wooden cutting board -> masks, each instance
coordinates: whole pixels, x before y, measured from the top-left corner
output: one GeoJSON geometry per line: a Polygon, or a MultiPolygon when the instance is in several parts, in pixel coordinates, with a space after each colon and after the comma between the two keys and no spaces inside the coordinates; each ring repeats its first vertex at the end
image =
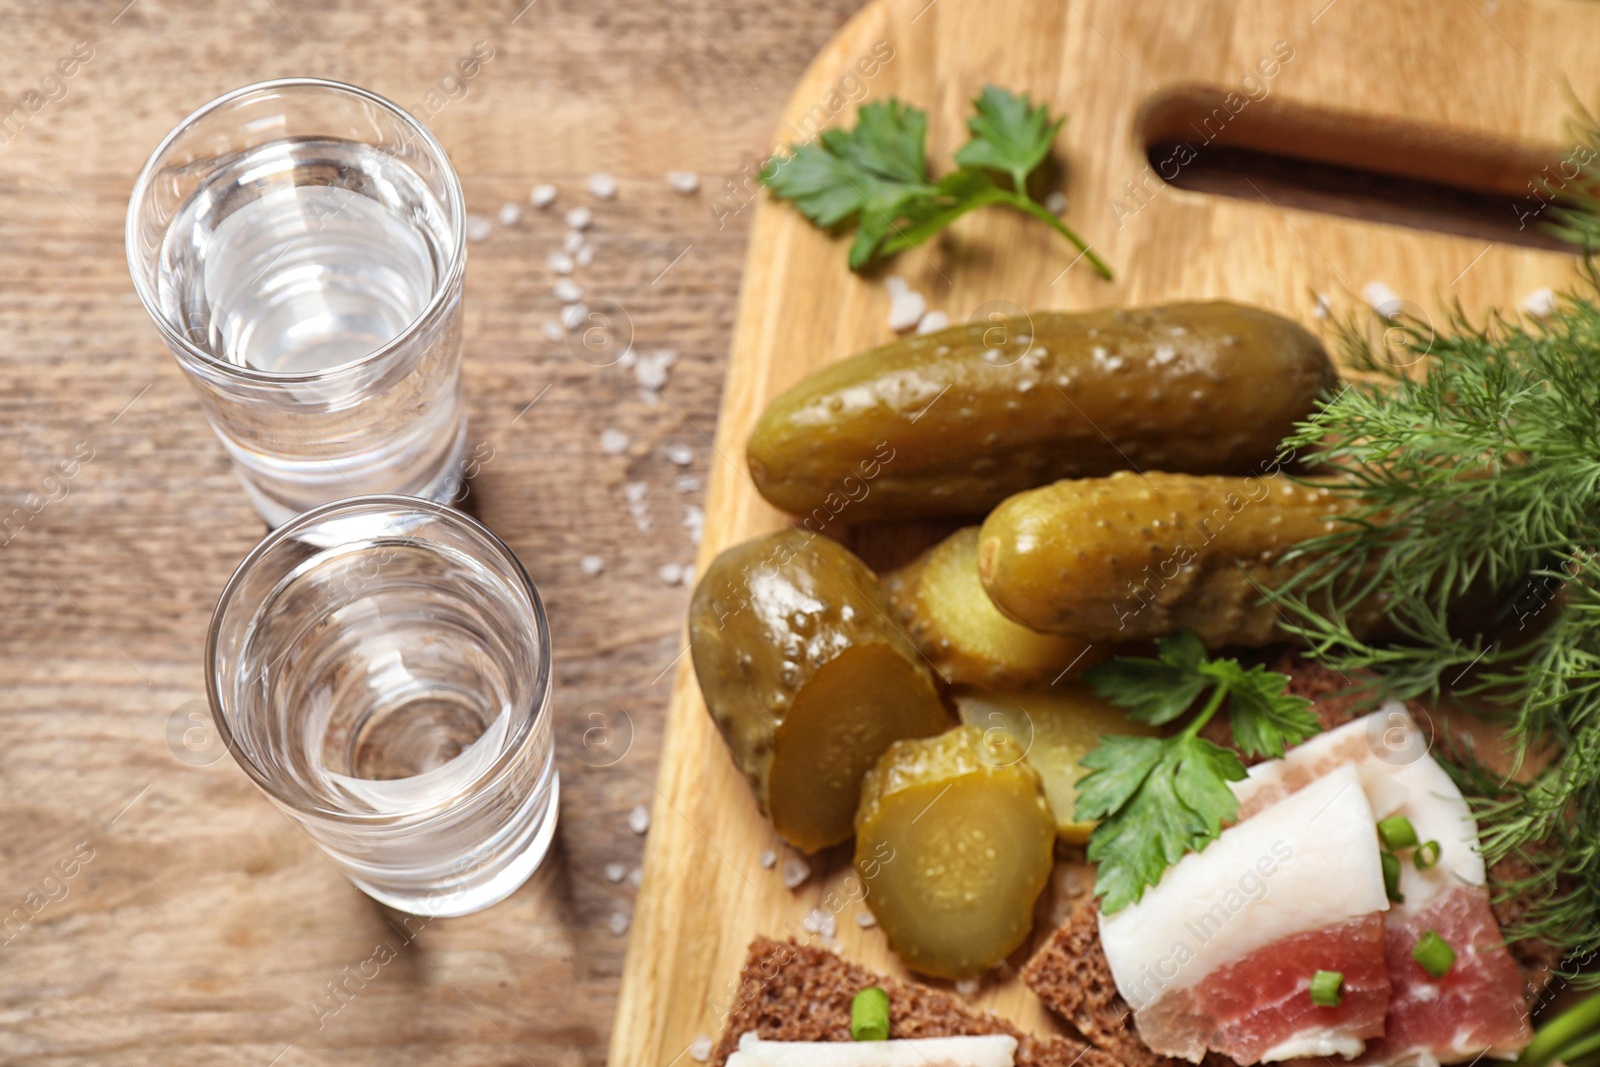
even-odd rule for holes
{"type": "MultiPolygon", "coordinates": [[[[806,137],[821,122],[853,123],[856,102],[896,96],[929,111],[929,158],[937,173],[949,168],[972,98],[986,81],[1026,92],[1071,117],[1057,139],[1055,184],[1069,196],[1067,219],[1116,268],[1115,282],[1102,281],[1048,228],[997,209],[968,215],[941,242],[900,255],[890,268],[958,322],[992,300],[1042,310],[1224,297],[1264,305],[1326,332],[1314,300],[1322,293],[1338,318],[1362,308],[1362,289],[1380,281],[1418,312],[1440,320],[1456,302],[1470,313],[1517,306],[1531,291],[1572,281],[1577,259],[1562,251],[1516,244],[1536,234],[1542,204],[1532,185],[1573,155],[1567,80],[1581,100],[1595,100],[1600,6],[1559,0],[1295,0],[1291,2],[1064,0],[882,0],[864,10],[822,51],[795,92],[774,146],[806,137]],[[1245,148],[1459,186],[1482,194],[1465,208],[1443,188],[1401,190],[1309,164],[1235,173],[1245,148]],[[1378,195],[1352,208],[1348,193],[1371,186],[1378,195]]],[[[709,720],[687,656],[679,667],[611,1048],[613,1067],[686,1063],[696,1037],[716,1038],[746,946],[756,934],[809,936],[803,918],[819,906],[836,912],[840,950],[864,965],[901,974],[877,930],[858,927],[859,903],[830,900],[849,868],[846,848],[809,858],[815,875],[792,893],[781,880],[786,850],[763,820],[709,720]],[[765,869],[758,858],[775,849],[780,869],[765,869]]],[[[752,186],[725,196],[730,209],[757,212],[718,431],[700,569],[724,548],[786,524],[754,491],[743,462],[747,435],[768,400],[820,366],[891,338],[883,278],[854,276],[845,267],[845,241],[814,230],[789,206],[770,202],[752,186]]],[[[1016,978],[991,978],[973,1001],[1043,1033],[1057,1025],[1016,978]]],[[[922,543],[904,531],[852,534],[874,563],[922,543]]]]}

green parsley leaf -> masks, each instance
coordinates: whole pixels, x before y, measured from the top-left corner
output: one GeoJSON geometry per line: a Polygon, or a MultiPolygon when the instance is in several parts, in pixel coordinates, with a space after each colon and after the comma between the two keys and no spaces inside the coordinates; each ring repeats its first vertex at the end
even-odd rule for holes
{"type": "Polygon", "coordinates": [[[1234,659],[1206,659],[1204,647],[1193,634],[1186,632],[1158,641],[1158,658],[1118,657],[1085,673],[1093,690],[1127,710],[1132,718],[1158,725],[1174,722],[1205,696],[1205,704],[1176,735],[1160,739],[1107,734],[1079,763],[1087,771],[1077,784],[1076,819],[1099,820],[1090,838],[1088,857],[1098,864],[1095,892],[1106,915],[1134,902],[1187,852],[1204,850],[1237,813],[1238,801],[1227,783],[1245,778],[1245,765],[1236,753],[1197,735],[1202,727],[1225,707],[1238,747],[1253,755],[1281,756],[1287,746],[1303,741],[1321,729],[1306,700],[1287,693],[1288,678],[1259,666],[1246,669],[1234,659]]]}
{"type": "Polygon", "coordinates": [[[1108,266],[1069,227],[1026,193],[1026,178],[1046,157],[1063,120],[1051,120],[1046,107],[989,85],[975,101],[976,114],[968,121],[972,138],[956,155],[961,168],[936,181],[928,173],[925,151],[926,113],[892,98],[860,107],[856,128],[825,130],[815,142],[794,146],[788,158],[771,160],[759,177],[777,198],[791,201],[813,223],[827,229],[857,229],[847,258],[854,271],[928,240],[966,212],[991,204],[1006,205],[1042,220],[1067,238],[1105,279],[1111,277],[1108,266]],[[1008,190],[996,182],[993,172],[1006,173],[1014,187],[1008,190]]]}
{"type": "Polygon", "coordinates": [[[1009,175],[1017,192],[1025,192],[1027,176],[1043,162],[1057,133],[1066,119],[1051,121],[1047,108],[1042,105],[1035,107],[1026,95],[1018,95],[992,85],[986,85],[973,105],[977,113],[966,121],[973,138],[954,155],[959,166],[1002,171],[1009,175]]]}

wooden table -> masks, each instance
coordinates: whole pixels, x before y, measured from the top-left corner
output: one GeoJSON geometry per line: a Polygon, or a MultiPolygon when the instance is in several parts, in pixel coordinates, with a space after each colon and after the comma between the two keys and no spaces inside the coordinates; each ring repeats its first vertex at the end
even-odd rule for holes
{"type": "Polygon", "coordinates": [[[710,445],[746,238],[753,166],[769,152],[777,114],[807,62],[858,4],[855,0],[749,7],[734,0],[354,4],[274,0],[222,5],[166,0],[48,3],[12,3],[0,20],[0,616],[0,1065],[600,1064],[604,1057],[632,887],[606,876],[638,865],[642,841],[628,830],[628,811],[651,800],[670,670],[681,651],[686,588],[664,584],[658,569],[694,558],[684,517],[716,456],[710,445]],[[160,137],[192,108],[241,83],[298,73],[358,82],[423,113],[452,155],[474,211],[490,216],[543,180],[560,187],[559,207],[593,203],[595,262],[574,276],[587,292],[623,308],[641,352],[670,347],[680,355],[658,404],[646,403],[628,370],[588,366],[540,332],[556,311],[543,263],[563,235],[559,213],[533,212],[469,250],[465,384],[482,465],[469,506],[518,551],[545,595],[556,636],[555,724],[564,798],[556,852],[528,886],[489,912],[403,934],[399,917],[359,895],[259,793],[203,730],[201,646],[222,583],[262,530],[187,386],[133,293],[121,249],[125,207],[134,177],[160,137]],[[616,201],[596,203],[583,178],[603,169],[621,179],[616,201]],[[624,496],[628,483],[645,484],[651,527],[641,531],[624,496]],[[479,41],[494,55],[469,82],[450,78],[479,41]],[[700,172],[702,191],[686,198],[663,181],[672,168],[700,172]],[[623,455],[603,454],[598,436],[613,427],[631,438],[623,455]],[[693,450],[686,468],[667,458],[676,443],[693,450]],[[605,561],[595,578],[578,566],[586,553],[605,561]]]}

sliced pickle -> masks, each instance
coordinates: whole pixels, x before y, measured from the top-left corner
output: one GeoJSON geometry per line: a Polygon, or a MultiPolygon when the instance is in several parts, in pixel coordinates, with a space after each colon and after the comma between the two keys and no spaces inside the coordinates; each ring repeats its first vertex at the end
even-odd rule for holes
{"type": "Polygon", "coordinates": [[[985,593],[978,572],[979,527],[973,526],[956,532],[906,566],[886,576],[884,584],[898,618],[920,650],[949,683],[1005,689],[1055,679],[1068,669],[1082,670],[1102,660],[1110,649],[1076,637],[1037,633],[1003,616],[985,593]]]}
{"type": "Polygon", "coordinates": [[[954,697],[962,722],[1004,736],[1025,750],[1027,761],[1041,777],[1060,839],[1072,844],[1086,843],[1095,823],[1075,819],[1076,782],[1085,771],[1078,763],[1107,734],[1158,735],[1158,729],[1128,718],[1124,711],[1096,694],[1080,681],[1069,681],[1045,690],[1012,692],[962,691],[954,697]]]}
{"type": "Polygon", "coordinates": [[[1055,826],[1038,774],[1026,763],[1022,748],[1002,732],[962,725],[937,737],[895,742],[863,779],[856,828],[855,868],[865,887],[865,900],[894,950],[909,969],[932,976],[956,979],[972,977],[998,964],[1024,941],[1032,925],[1034,904],[1050,877],[1055,826]]]}

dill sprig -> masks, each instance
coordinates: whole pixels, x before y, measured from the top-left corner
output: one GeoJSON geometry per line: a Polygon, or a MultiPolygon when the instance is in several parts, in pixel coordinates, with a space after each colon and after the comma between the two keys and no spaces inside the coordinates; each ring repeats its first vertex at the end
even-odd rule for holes
{"type": "Polygon", "coordinates": [[[1314,453],[1353,506],[1339,530],[1296,547],[1303,569],[1269,596],[1285,608],[1316,655],[1345,671],[1369,670],[1386,696],[1435,698],[1447,689],[1502,720],[1517,764],[1513,775],[1490,775],[1481,768],[1453,768],[1479,815],[1481,844],[1488,863],[1518,858],[1535,873],[1498,883],[1496,892],[1519,897],[1527,906],[1510,939],[1537,937],[1559,946],[1570,964],[1591,961],[1600,944],[1600,557],[1600,279],[1590,267],[1583,285],[1564,295],[1543,321],[1495,314],[1478,326],[1457,309],[1442,331],[1412,317],[1393,323],[1385,341],[1372,340],[1353,320],[1340,329],[1346,363],[1367,374],[1324,402],[1284,446],[1314,453]],[[1382,640],[1356,633],[1350,618],[1380,602],[1393,629],[1382,640]],[[1527,758],[1554,743],[1560,757],[1542,768],[1527,758]]]}

